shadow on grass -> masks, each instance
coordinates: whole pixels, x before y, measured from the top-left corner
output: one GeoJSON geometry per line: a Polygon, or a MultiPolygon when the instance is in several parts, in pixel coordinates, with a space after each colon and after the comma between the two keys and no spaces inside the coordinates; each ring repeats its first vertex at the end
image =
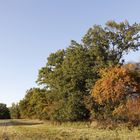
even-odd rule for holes
{"type": "Polygon", "coordinates": [[[8,120],[10,121],[6,121],[0,122],[0,127],[3,126],[13,126],[26,125],[26,126],[29,125],[36,125],[43,124],[43,122],[37,122],[29,121],[15,120],[8,120]]]}

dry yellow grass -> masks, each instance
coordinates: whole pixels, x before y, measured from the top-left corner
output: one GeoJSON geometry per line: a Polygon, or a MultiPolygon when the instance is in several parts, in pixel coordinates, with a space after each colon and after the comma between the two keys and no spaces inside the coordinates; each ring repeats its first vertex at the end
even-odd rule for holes
{"type": "Polygon", "coordinates": [[[1,120],[0,123],[0,140],[140,140],[140,127],[135,128],[132,130],[130,130],[126,128],[118,128],[114,130],[100,129],[96,129],[91,127],[85,123],[84,122],[70,123],[71,122],[56,125],[52,124],[49,122],[45,122],[26,120],[1,120]]]}

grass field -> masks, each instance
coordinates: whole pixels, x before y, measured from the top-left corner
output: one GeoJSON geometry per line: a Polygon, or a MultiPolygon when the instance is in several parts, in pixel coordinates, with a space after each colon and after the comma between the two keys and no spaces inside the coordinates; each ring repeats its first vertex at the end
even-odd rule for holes
{"type": "Polygon", "coordinates": [[[0,120],[0,140],[140,140],[140,127],[135,128],[132,130],[130,130],[126,128],[118,128],[114,130],[104,129],[98,129],[93,128],[85,123],[80,122],[74,123],[64,123],[60,125],[61,124],[53,124],[49,122],[44,122],[33,120],[0,120]]]}

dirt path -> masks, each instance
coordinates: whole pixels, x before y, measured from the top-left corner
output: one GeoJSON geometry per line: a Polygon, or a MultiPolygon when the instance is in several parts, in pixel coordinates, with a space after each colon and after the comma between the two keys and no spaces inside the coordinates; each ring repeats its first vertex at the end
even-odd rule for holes
{"type": "Polygon", "coordinates": [[[12,121],[10,120],[5,122],[4,122],[1,124],[2,128],[2,137],[1,135],[2,140],[9,140],[7,130],[8,130],[8,126],[11,125],[12,125],[12,121]]]}
{"type": "Polygon", "coordinates": [[[42,124],[42,122],[41,121],[31,120],[33,121],[29,120],[31,121],[27,120],[29,121],[25,120],[16,120],[13,119],[9,120],[0,120],[0,140],[18,140],[15,138],[21,139],[25,136],[23,135],[27,135],[25,134],[26,133],[22,134],[22,130],[21,129],[21,133],[19,130],[18,132],[16,128],[19,127],[22,129],[23,128],[23,129],[27,127],[27,128],[33,126],[33,127],[37,125],[42,124]]]}
{"type": "Polygon", "coordinates": [[[2,134],[2,139],[4,140],[8,140],[8,137],[6,133],[7,129],[7,123],[5,122],[3,123],[2,134]]]}

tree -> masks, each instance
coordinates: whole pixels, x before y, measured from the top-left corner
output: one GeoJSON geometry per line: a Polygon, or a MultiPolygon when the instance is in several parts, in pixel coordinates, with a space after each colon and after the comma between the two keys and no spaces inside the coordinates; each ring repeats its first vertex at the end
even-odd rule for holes
{"type": "Polygon", "coordinates": [[[10,113],[8,108],[7,108],[6,104],[0,103],[0,119],[10,119],[10,113]]]}
{"type": "Polygon", "coordinates": [[[39,84],[45,83],[46,84],[48,88],[46,89],[51,91],[51,93],[57,95],[52,97],[57,98],[57,102],[61,101],[60,102],[60,106],[55,107],[56,111],[52,114],[56,120],[58,115],[59,117],[58,119],[63,118],[63,120],[78,120],[79,118],[83,119],[88,117],[89,116],[89,112],[86,108],[84,102],[84,95],[88,94],[88,88],[87,88],[88,78],[90,78],[94,76],[89,68],[93,61],[91,61],[90,57],[88,54],[87,49],[80,45],[75,42],[72,42],[70,47],[66,49],[61,63],[56,63],[56,67],[53,62],[54,62],[56,58],[54,56],[59,53],[61,52],[59,51],[55,53],[57,54],[53,54],[52,53],[48,59],[49,60],[46,66],[40,70],[38,80],[39,84]],[[70,106],[70,101],[72,104],[72,100],[78,105],[69,107],[67,106],[70,106]],[[57,115],[59,111],[65,113],[57,115]],[[74,115],[72,112],[73,110],[77,110],[74,115]],[[72,113],[74,117],[67,117],[71,115],[72,113]],[[79,99],[81,99],[79,103],[75,101],[79,101],[79,99]],[[67,107],[70,109],[68,110],[67,111],[67,107]],[[53,61],[51,63],[50,60],[51,60],[53,61]],[[52,59],[52,55],[54,58],[52,59]],[[82,105],[82,110],[81,108],[82,105]]]}
{"type": "MultiPolygon", "coordinates": [[[[140,97],[140,89],[139,85],[140,81],[140,74],[136,67],[136,65],[130,64],[122,66],[115,66],[108,68],[102,69],[99,71],[100,79],[96,82],[94,86],[93,85],[92,95],[96,102],[100,105],[100,110],[101,108],[105,110],[103,115],[106,117],[105,119],[109,117],[112,117],[116,115],[120,116],[122,115],[117,115],[123,112],[128,105],[128,101],[130,105],[130,100],[128,99],[134,99],[135,96],[140,97]]],[[[122,119],[124,116],[123,114],[122,119]]]]}
{"type": "Polygon", "coordinates": [[[124,54],[128,54],[130,50],[137,51],[140,45],[139,38],[140,40],[139,30],[140,32],[140,25],[136,23],[135,23],[131,25],[126,21],[118,23],[117,23],[114,21],[108,21],[106,24],[106,26],[104,28],[98,25],[96,25],[92,28],[90,28],[85,36],[84,35],[83,41],[84,45],[92,49],[92,53],[94,53],[100,61],[103,61],[103,63],[107,61],[107,63],[113,64],[117,64],[121,61],[124,54]]]}
{"type": "Polygon", "coordinates": [[[39,119],[50,119],[50,113],[51,115],[50,108],[53,107],[52,101],[54,100],[52,95],[51,97],[50,94],[50,93],[43,89],[36,88],[33,88],[29,89],[26,93],[25,97],[19,102],[19,107],[21,118],[39,119]]]}
{"type": "Polygon", "coordinates": [[[51,102],[52,108],[50,111],[54,117],[52,118],[66,120],[71,120],[71,118],[68,119],[69,114],[73,112],[73,116],[76,116],[75,118],[73,117],[72,120],[87,119],[89,116],[90,111],[88,106],[92,105],[86,105],[84,99],[91,98],[90,91],[92,86],[99,78],[98,69],[107,67],[122,63],[121,61],[124,54],[132,50],[136,51],[140,45],[139,38],[140,38],[139,34],[140,26],[137,24],[130,25],[128,22],[117,23],[113,21],[109,21],[104,28],[100,26],[95,26],[89,29],[87,33],[83,38],[81,44],[76,42],[77,41],[72,41],[69,47],[64,50],[60,50],[55,53],[51,53],[47,60],[46,66],[40,69],[39,72],[37,82],[39,85],[43,85],[47,93],[52,93],[47,97],[49,98],[53,97],[53,101],[51,102]],[[79,105],[71,106],[68,111],[66,107],[69,107],[69,103],[75,102],[80,100],[79,105]],[[80,110],[79,111],[74,110],[80,110]],[[81,108],[82,105],[82,110],[81,108]]]}
{"type": "Polygon", "coordinates": [[[13,103],[11,107],[10,108],[10,115],[12,119],[19,119],[20,118],[20,114],[19,105],[14,103],[13,103]]]}

